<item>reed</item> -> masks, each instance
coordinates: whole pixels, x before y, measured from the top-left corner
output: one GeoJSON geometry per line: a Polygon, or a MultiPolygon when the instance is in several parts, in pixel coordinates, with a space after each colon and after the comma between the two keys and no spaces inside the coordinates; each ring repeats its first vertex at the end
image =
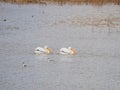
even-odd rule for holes
{"type": "Polygon", "coordinates": [[[32,3],[45,4],[46,5],[48,3],[53,3],[62,4],[60,5],[68,3],[73,4],[87,4],[100,5],[111,3],[113,3],[119,5],[120,5],[120,0],[0,0],[0,2],[4,2],[17,3],[32,3]]]}

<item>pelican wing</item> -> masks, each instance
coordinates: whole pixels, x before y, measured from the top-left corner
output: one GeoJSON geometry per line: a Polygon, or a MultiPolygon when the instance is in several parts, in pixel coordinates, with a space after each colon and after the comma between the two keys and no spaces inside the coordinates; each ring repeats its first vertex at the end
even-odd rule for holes
{"type": "Polygon", "coordinates": [[[69,54],[70,52],[70,50],[66,48],[61,48],[60,50],[60,54],[69,54]]]}
{"type": "Polygon", "coordinates": [[[42,53],[42,52],[46,52],[46,50],[45,49],[41,47],[38,47],[34,50],[37,51],[38,51],[42,53]]]}

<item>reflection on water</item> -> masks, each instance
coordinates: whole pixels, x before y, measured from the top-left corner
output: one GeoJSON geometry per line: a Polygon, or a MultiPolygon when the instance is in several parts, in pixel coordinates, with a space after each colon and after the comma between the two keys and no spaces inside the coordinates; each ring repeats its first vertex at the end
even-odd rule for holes
{"type": "Polygon", "coordinates": [[[43,54],[41,55],[35,55],[35,58],[33,59],[35,59],[41,62],[41,61],[48,62],[73,62],[77,56],[76,54],[76,56],[70,55],[58,55],[60,54],[48,55],[43,54]]]}
{"type": "Polygon", "coordinates": [[[67,55],[68,56],[60,55],[59,57],[59,61],[62,62],[73,62],[74,58],[73,60],[74,57],[67,55]]]}

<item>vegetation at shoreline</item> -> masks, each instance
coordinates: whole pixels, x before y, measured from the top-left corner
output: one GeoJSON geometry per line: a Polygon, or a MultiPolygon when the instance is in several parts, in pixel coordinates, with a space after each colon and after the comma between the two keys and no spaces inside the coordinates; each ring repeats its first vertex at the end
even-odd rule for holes
{"type": "Polygon", "coordinates": [[[100,5],[111,3],[113,3],[119,5],[120,5],[120,0],[0,0],[0,2],[8,2],[12,3],[25,4],[23,3],[27,4],[25,3],[31,3],[44,4],[46,5],[48,3],[54,3],[61,4],[62,5],[67,3],[72,4],[87,4],[100,5]]]}

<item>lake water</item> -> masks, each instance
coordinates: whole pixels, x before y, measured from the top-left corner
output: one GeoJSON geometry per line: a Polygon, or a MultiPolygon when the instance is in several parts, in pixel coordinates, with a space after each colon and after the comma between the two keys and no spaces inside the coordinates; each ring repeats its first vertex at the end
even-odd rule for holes
{"type": "Polygon", "coordinates": [[[99,6],[83,5],[62,5],[64,6],[56,5],[31,5],[33,4],[27,5],[20,5],[8,4],[0,3],[0,90],[119,90],[120,88],[120,6],[116,5],[106,5],[98,7],[99,6]],[[40,56],[34,54],[34,49],[38,46],[43,46],[46,45],[50,46],[55,54],[49,55],[38,55],[40,56]],[[58,55],[59,49],[63,47],[67,47],[69,46],[74,47],[77,52],[77,55],[71,56],[58,55]],[[21,65],[23,61],[27,66],[26,68],[21,65]]]}

